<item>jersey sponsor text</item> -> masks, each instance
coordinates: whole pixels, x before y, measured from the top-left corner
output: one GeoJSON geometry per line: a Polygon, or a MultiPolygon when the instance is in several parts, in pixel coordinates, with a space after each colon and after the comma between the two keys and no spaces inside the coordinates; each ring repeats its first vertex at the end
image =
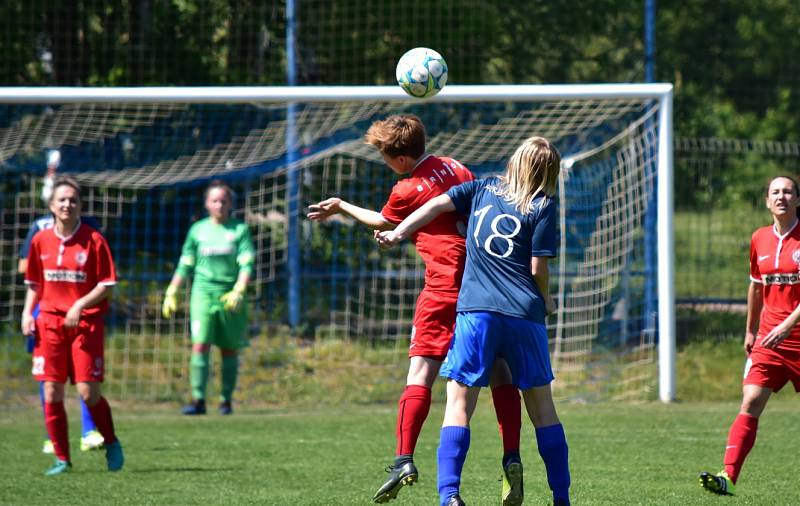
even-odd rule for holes
{"type": "Polygon", "coordinates": [[[63,270],[49,270],[47,268],[44,272],[44,281],[61,282],[84,283],[87,277],[86,272],[81,271],[63,270]]]}
{"type": "Polygon", "coordinates": [[[201,256],[215,256],[228,255],[234,252],[234,248],[232,244],[227,244],[223,245],[204,246],[200,247],[198,251],[201,256]]]}
{"type": "Polygon", "coordinates": [[[775,285],[796,284],[800,283],[800,273],[777,273],[771,274],[763,275],[762,279],[764,284],[771,285],[775,285]]]}

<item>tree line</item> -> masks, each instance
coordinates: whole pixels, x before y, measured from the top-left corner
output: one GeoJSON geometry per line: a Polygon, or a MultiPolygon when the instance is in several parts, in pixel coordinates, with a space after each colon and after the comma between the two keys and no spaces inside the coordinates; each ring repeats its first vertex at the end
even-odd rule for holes
{"type": "MultiPolygon", "coordinates": [[[[431,46],[447,57],[452,84],[637,82],[644,79],[644,3],[640,0],[515,0],[449,0],[445,1],[373,0],[296,0],[297,84],[387,84],[393,82],[397,57],[412,46],[431,46]]],[[[137,86],[142,85],[281,85],[286,83],[287,2],[275,0],[7,0],[0,7],[3,29],[0,33],[0,85],[44,85],[137,86]]],[[[656,78],[675,85],[675,129],[677,137],[711,137],[800,142],[800,62],[800,4],[795,0],[658,0],[656,14],[656,78]]]]}

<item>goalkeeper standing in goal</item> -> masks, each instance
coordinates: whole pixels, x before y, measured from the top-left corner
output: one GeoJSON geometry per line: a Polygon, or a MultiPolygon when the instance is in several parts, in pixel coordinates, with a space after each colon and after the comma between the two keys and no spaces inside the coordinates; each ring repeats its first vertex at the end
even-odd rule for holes
{"type": "Polygon", "coordinates": [[[481,387],[488,386],[493,364],[498,356],[504,357],[511,371],[513,381],[522,391],[528,413],[535,428],[538,450],[544,462],[554,505],[568,505],[570,480],[567,441],[553,402],[550,384],[553,378],[549,355],[545,317],[556,309],[549,291],[548,258],[555,256],[558,243],[556,203],[553,199],[560,169],[560,153],[545,137],[530,137],[518,148],[510,160],[503,176],[464,183],[431,200],[407,218],[393,230],[376,235],[377,242],[387,247],[411,236],[442,213],[453,212],[468,214],[467,255],[464,277],[458,300],[458,313],[453,343],[441,372],[447,379],[447,402],[438,451],[438,487],[441,506],[464,505],[460,495],[461,473],[470,443],[470,422],[481,387]]]}
{"type": "Polygon", "coordinates": [[[711,492],[722,495],[732,495],[745,459],[755,443],[759,420],[772,393],[778,391],[790,381],[796,392],[800,392],[800,325],[800,285],[798,281],[798,268],[800,264],[800,190],[796,179],[786,176],[777,176],[768,184],[765,203],[773,218],[773,225],[758,228],[752,235],[750,250],[750,283],[748,291],[746,328],[743,348],[747,356],[742,390],[743,396],[739,412],[730,427],[723,461],[724,469],[718,473],[702,472],[699,478],[701,486],[711,492]]]}
{"type": "MultiPolygon", "coordinates": [[[[374,502],[383,503],[395,498],[402,486],[413,484],[419,476],[413,460],[417,440],[431,405],[431,388],[450,347],[456,316],[456,302],[463,272],[465,253],[462,215],[447,213],[422,228],[412,237],[418,252],[425,262],[425,285],[417,299],[409,352],[409,365],[406,386],[399,400],[396,429],[397,444],[394,462],[387,469],[389,476],[373,497],[374,502]]],[[[339,198],[330,198],[310,207],[309,218],[315,221],[322,221],[337,213],[342,213],[375,230],[389,230],[426,202],[459,184],[474,179],[472,173],[457,160],[425,154],[425,129],[420,119],[413,115],[395,115],[373,123],[366,133],[365,141],[379,150],[388,166],[398,175],[407,176],[394,186],[386,204],[380,212],[358,207],[339,198]]],[[[522,503],[522,467],[519,455],[521,415],[518,389],[513,385],[505,362],[498,360],[492,377],[493,397],[504,448],[502,504],[508,506],[522,503]]]]}
{"type": "Polygon", "coordinates": [[[162,315],[168,319],[176,312],[178,290],[185,279],[193,275],[189,310],[192,348],[190,363],[190,378],[193,401],[182,410],[185,415],[201,415],[206,413],[206,390],[209,372],[211,344],[220,347],[222,361],[220,414],[227,415],[232,413],[232,398],[238,375],[238,352],[247,345],[246,336],[248,317],[246,290],[253,273],[254,247],[248,226],[243,222],[230,216],[233,198],[232,189],[221,180],[213,180],[205,191],[204,204],[209,216],[192,225],[184,242],[178,266],[167,289],[163,302],[162,315]]]}

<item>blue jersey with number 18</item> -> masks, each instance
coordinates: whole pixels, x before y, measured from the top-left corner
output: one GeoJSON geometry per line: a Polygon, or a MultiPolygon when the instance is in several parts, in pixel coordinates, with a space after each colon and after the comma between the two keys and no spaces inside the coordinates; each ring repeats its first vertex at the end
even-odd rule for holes
{"type": "Polygon", "coordinates": [[[530,271],[531,257],[555,257],[559,240],[557,225],[558,216],[555,201],[540,193],[533,200],[531,213],[521,215],[512,204],[499,195],[500,180],[495,177],[465,183],[451,189],[447,193],[459,212],[469,217],[466,241],[467,256],[465,270],[457,306],[458,312],[489,311],[544,323],[546,314],[544,302],[530,271]]]}

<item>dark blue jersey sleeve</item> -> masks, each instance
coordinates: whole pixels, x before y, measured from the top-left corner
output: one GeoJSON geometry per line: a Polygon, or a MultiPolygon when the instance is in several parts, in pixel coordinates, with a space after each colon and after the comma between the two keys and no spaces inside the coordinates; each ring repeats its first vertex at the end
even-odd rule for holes
{"type": "Polygon", "coordinates": [[[25,259],[27,258],[29,253],[31,242],[34,236],[39,230],[39,229],[35,222],[30,228],[23,243],[19,253],[19,257],[25,259]]]}
{"type": "Polygon", "coordinates": [[[558,224],[559,218],[555,201],[550,198],[546,198],[543,202],[537,203],[538,207],[534,228],[531,238],[531,253],[532,257],[552,257],[556,256],[559,241],[558,228],[558,224]]]}
{"type": "Polygon", "coordinates": [[[447,194],[451,199],[455,207],[456,212],[463,215],[469,215],[473,198],[475,194],[483,184],[483,180],[473,180],[453,187],[448,190],[447,194]]]}

